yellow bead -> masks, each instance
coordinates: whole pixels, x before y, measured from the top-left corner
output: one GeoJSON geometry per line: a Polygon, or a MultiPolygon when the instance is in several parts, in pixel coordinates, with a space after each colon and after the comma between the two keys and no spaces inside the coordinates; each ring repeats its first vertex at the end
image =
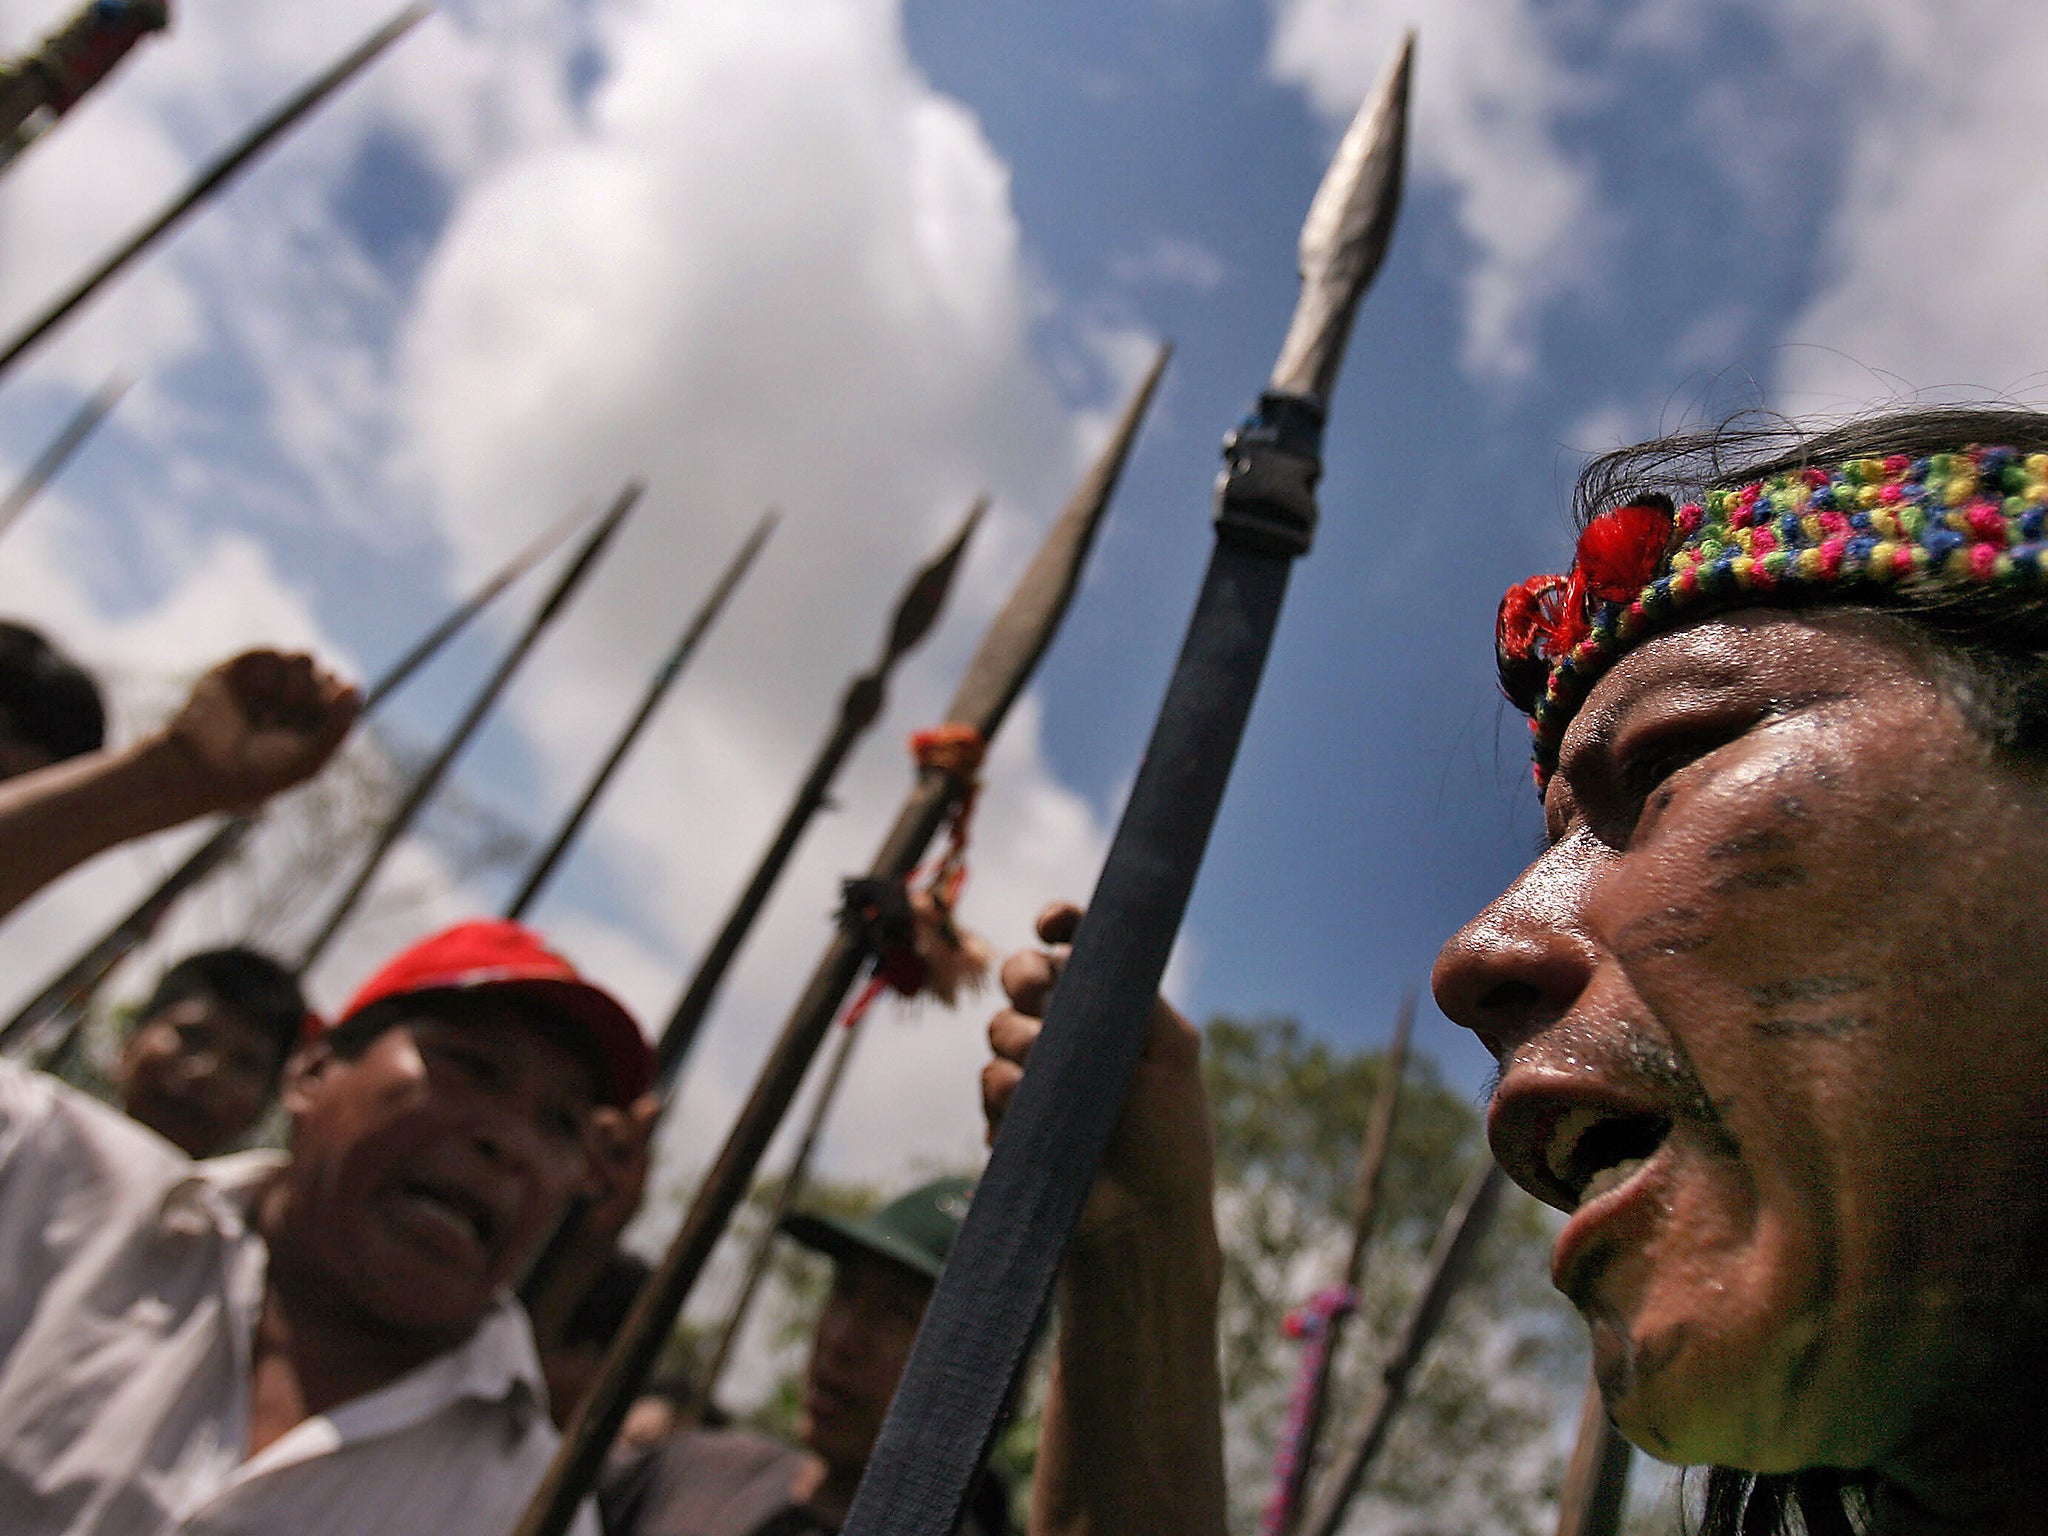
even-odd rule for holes
{"type": "Polygon", "coordinates": [[[1889,540],[1878,542],[1871,552],[1869,570],[1874,579],[1889,580],[1894,572],[1894,563],[1899,545],[1889,540]]]}
{"type": "Polygon", "coordinates": [[[1746,587],[1750,585],[1752,572],[1755,565],[1755,559],[1746,552],[1735,557],[1730,566],[1731,571],[1739,585],[1746,587]]]}
{"type": "Polygon", "coordinates": [[[1822,572],[1821,554],[1818,548],[1808,547],[1799,552],[1797,559],[1798,574],[1804,578],[1812,579],[1820,576],[1822,572]]]}

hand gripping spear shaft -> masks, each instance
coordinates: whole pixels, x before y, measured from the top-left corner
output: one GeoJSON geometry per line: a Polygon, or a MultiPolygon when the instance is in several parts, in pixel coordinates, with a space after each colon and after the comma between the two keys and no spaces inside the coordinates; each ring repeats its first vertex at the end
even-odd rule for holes
{"type": "Polygon", "coordinates": [[[644,491],[642,481],[629,482],[576,552],[555,585],[474,698],[438,752],[416,776],[397,809],[389,816],[353,881],[331,907],[326,918],[299,955],[293,971],[300,975],[311,969],[347,921],[391,850],[409,829],[537,642],[568,604],[644,491]]]}
{"type": "MultiPolygon", "coordinates": [[[[516,1536],[562,1536],[593,1480],[625,1413],[750,1181],[867,954],[859,937],[842,930],[827,948],[672,1244],[633,1306],[516,1531],[516,1536]]],[[[1109,442],[1053,527],[984,638],[948,710],[948,721],[971,726],[990,742],[1059,626],[1133,439],[1168,358],[1164,348],[1126,408],[1109,442]]],[[[967,787],[938,767],[925,767],[871,866],[872,876],[892,881],[905,880],[967,787]]]]}
{"type": "Polygon", "coordinates": [[[301,89],[252,130],[235,147],[204,170],[181,195],[26,326],[0,353],[0,375],[12,366],[111,279],[160,240],[215,191],[430,14],[430,6],[417,3],[400,12],[319,77],[301,89]]]}
{"type": "MultiPolygon", "coordinates": [[[[0,1030],[0,1049],[16,1051],[22,1041],[32,1042],[46,1022],[83,1008],[116,965],[149,940],[179,899],[233,857],[258,823],[255,815],[230,817],[136,906],[53,979],[0,1030]]],[[[579,508],[548,527],[410,649],[367,691],[361,717],[367,718],[505,590],[554,550],[587,516],[586,508],[579,508]]]]}
{"type": "Polygon", "coordinates": [[[916,574],[899,601],[881,654],[872,669],[853,678],[843,694],[835,727],[820,748],[777,833],[705,955],[658,1038],[656,1047],[659,1087],[665,1096],[671,1089],[729,967],[810,821],[827,802],[832,784],[849,753],[877,719],[886,700],[886,684],[897,662],[923,640],[938,618],[967,545],[989,505],[985,497],[975,500],[953,539],[916,574]]]}
{"type": "Polygon", "coordinates": [[[779,517],[772,510],[762,517],[699,608],[652,679],[638,707],[544,852],[538,857],[504,912],[507,919],[521,919],[545,888],[609,784],[702,640],[775,528],[779,517]]]}
{"type": "Polygon", "coordinates": [[[1265,660],[1292,561],[1309,547],[1315,523],[1321,428],[1355,310],[1386,249],[1399,199],[1411,38],[1376,96],[1353,123],[1315,197],[1301,236],[1302,293],[1279,360],[1251,419],[1227,440],[1218,497],[1216,549],[1166,699],[1096,889],[973,1202],[930,1303],[909,1362],[844,1528],[844,1536],[951,1536],[1000,1421],[1119,1111],[1157,986],[1189,896],[1265,660]]]}

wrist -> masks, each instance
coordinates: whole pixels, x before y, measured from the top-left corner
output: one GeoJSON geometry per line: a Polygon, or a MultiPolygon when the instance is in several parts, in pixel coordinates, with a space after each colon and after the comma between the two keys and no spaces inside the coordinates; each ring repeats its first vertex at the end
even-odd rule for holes
{"type": "Polygon", "coordinates": [[[132,836],[174,826],[208,813],[233,809],[220,797],[218,777],[174,730],[162,729],[138,740],[122,752],[115,767],[125,801],[136,824],[132,836]]]}

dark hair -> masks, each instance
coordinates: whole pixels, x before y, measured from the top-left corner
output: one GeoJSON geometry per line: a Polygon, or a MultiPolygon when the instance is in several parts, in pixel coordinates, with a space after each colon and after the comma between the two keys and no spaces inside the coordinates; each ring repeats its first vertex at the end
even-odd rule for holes
{"type": "Polygon", "coordinates": [[[0,620],[0,712],[4,712],[6,733],[45,752],[54,763],[100,749],[105,739],[105,713],[99,687],[87,673],[36,630],[18,623],[0,620]]]}
{"type": "MultiPolygon", "coordinates": [[[[1581,525],[1616,505],[1661,496],[1683,504],[1711,489],[1727,488],[1805,466],[1896,454],[1918,457],[1979,444],[2010,447],[2022,453],[2048,452],[2048,414],[1999,406],[1960,406],[1876,414],[1820,429],[1757,413],[1608,453],[1591,461],[1579,478],[1573,502],[1581,525]]],[[[1926,582],[1856,590],[1855,595],[1822,599],[1831,610],[1857,609],[1891,615],[1903,621],[1895,630],[1954,696],[1973,726],[1998,750],[2019,758],[2048,758],[2048,594],[2034,588],[1926,582]]]]}
{"type": "MultiPolygon", "coordinates": [[[[1805,466],[1897,454],[1916,457],[1980,444],[2010,447],[2022,453],[2048,452],[2048,414],[2000,406],[1965,406],[1881,413],[1821,428],[1756,413],[1601,455],[1580,475],[1573,504],[1581,525],[1611,508],[1651,497],[1668,497],[1675,503],[1805,466]]],[[[2048,593],[2031,589],[1929,583],[1857,591],[1853,597],[1824,599],[1829,610],[1854,609],[1887,616],[1894,634],[1926,664],[1993,748],[2014,758],[2048,759],[2048,593]]],[[[1865,1524],[1875,1475],[1826,1467],[1770,1475],[1717,1466],[1708,1471],[1698,1536],[1851,1536],[1865,1524]]]]}
{"type": "Polygon", "coordinates": [[[243,946],[195,953],[166,970],[136,1017],[139,1024],[196,997],[241,1016],[278,1045],[277,1062],[279,1067],[298,1044],[308,1008],[294,975],[272,958],[243,946]]]}

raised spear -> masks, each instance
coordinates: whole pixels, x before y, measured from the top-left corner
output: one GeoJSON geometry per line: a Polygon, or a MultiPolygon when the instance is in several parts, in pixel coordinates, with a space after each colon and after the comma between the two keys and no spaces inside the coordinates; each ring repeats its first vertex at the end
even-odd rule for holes
{"type": "Polygon", "coordinates": [[[1302,1525],[1304,1536],[1334,1536],[1406,1397],[1411,1377],[1441,1323],[1453,1295],[1469,1271],[1478,1246],[1496,1209],[1506,1178],[1489,1154],[1483,1154],[1443,1221],[1429,1256],[1422,1285],[1390,1356],[1381,1368],[1379,1387],[1359,1413],[1348,1439],[1316,1491],[1316,1497],[1302,1525]]]}
{"type": "Polygon", "coordinates": [[[1378,1085],[1354,1179],[1352,1240],[1342,1272],[1325,1305],[1312,1305],[1303,1389],[1290,1419],[1289,1440],[1278,1459],[1274,1493],[1261,1526],[1264,1536],[1285,1536],[1298,1523],[1302,1497],[1325,1420],[1330,1382],[1346,1322],[1356,1308],[1356,1297],[1375,1225],[1417,1004],[1413,989],[1403,995],[1389,1044],[1381,1058],[1378,1085]]]}
{"type": "Polygon", "coordinates": [[[1620,1526],[1633,1450],[1608,1416],[1596,1381],[1588,1386],[1573,1454],[1567,1468],[1560,1496],[1557,1536],[1614,1536],[1620,1526]]]}
{"type": "MultiPolygon", "coordinates": [[[[132,910],[66,967],[0,1029],[0,1049],[15,1053],[32,1048],[46,1021],[67,1015],[76,1017],[114,968],[149,940],[179,899],[234,856],[258,822],[254,814],[229,818],[132,910]]],[[[579,508],[547,528],[450,613],[385,672],[366,694],[362,714],[366,719],[492,601],[553,550],[587,517],[586,509],[579,508]]]]}
{"type": "MultiPolygon", "coordinates": [[[[987,498],[977,498],[954,537],[915,575],[899,601],[876,666],[852,679],[843,695],[836,723],[821,747],[782,824],[695,973],[656,1042],[658,1092],[666,1099],[732,961],[812,818],[827,802],[832,785],[846,757],[878,716],[885,702],[887,681],[898,661],[921,641],[937,620],[968,542],[986,510],[987,498]]],[[[544,1345],[565,1324],[591,1278],[570,1260],[579,1247],[585,1207],[574,1204],[522,1285],[522,1298],[544,1345]]]]}
{"type": "Polygon", "coordinates": [[[948,1536],[956,1527],[1019,1375],[1123,1101],[1150,1009],[1192,887],[1266,659],[1292,563],[1312,543],[1322,427],[1357,305],[1385,253],[1400,198],[1411,37],[1378,92],[1349,128],[1310,208],[1300,239],[1301,294],[1272,375],[1250,418],[1228,438],[1217,494],[1216,545],[1172,680],[1102,872],[1032,1051],[1031,1065],[1004,1115],[986,1170],[926,1313],[903,1378],[844,1527],[847,1536],[948,1536]]]}
{"type": "Polygon", "coordinates": [[[0,67],[0,170],[4,170],[27,147],[110,73],[145,35],[168,28],[170,17],[167,0],[92,0],[33,55],[0,67]]]}
{"type": "Polygon", "coordinates": [[[937,621],[968,543],[987,509],[985,496],[973,503],[954,536],[912,579],[899,600],[875,666],[851,679],[843,694],[835,724],[820,747],[777,832],[695,972],[656,1042],[660,1091],[669,1092],[729,968],[810,821],[825,804],[844,760],[882,712],[889,678],[900,659],[919,644],[937,621]]]}
{"type": "Polygon", "coordinates": [[[419,771],[393,814],[387,819],[353,880],[331,906],[325,919],[301,951],[294,968],[299,975],[309,970],[344,926],[391,850],[409,829],[539,639],[558,618],[644,491],[643,482],[630,481],[579,547],[555,585],[473,699],[435,756],[419,771]]]}
{"type": "Polygon", "coordinates": [[[431,13],[431,6],[421,3],[408,6],[258,124],[236,146],[205,169],[183,193],[26,326],[0,353],[2,374],[112,278],[161,239],[214,192],[431,13]]]}
{"type": "MultiPolygon", "coordinates": [[[[561,1536],[588,1490],[623,1417],[752,1177],[851,985],[869,956],[859,936],[843,928],[829,944],[673,1242],[615,1338],[597,1378],[572,1421],[560,1450],[517,1527],[517,1536],[561,1536]]],[[[1169,354],[1163,347],[1102,452],[1051,530],[982,641],[949,707],[947,718],[991,741],[1057,629],[1075,590],[1086,555],[1169,354]]],[[[939,766],[924,769],[871,865],[871,877],[893,883],[906,879],[968,786],[939,766]]]]}
{"type": "Polygon", "coordinates": [[[651,680],[640,703],[545,850],[538,857],[504,912],[507,918],[520,920],[544,889],[609,784],[693,654],[776,526],[778,515],[771,511],[762,517],[696,612],[651,680]]]}
{"type": "Polygon", "coordinates": [[[0,534],[4,534],[68,463],[76,452],[114,410],[133,382],[119,373],[108,380],[93,396],[89,397],[0,502],[0,534]]]}

